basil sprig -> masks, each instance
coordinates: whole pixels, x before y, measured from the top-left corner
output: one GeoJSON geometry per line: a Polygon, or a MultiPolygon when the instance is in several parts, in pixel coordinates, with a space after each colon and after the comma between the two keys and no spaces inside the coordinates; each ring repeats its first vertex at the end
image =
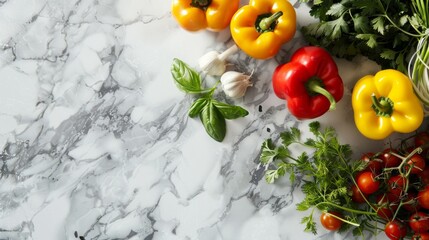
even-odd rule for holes
{"type": "Polygon", "coordinates": [[[241,107],[218,101],[213,98],[213,94],[216,89],[217,83],[213,88],[206,89],[202,87],[202,80],[199,74],[185,63],[179,59],[175,58],[171,69],[172,76],[178,88],[183,91],[190,94],[199,94],[199,97],[191,104],[188,114],[190,118],[199,117],[208,135],[217,141],[222,142],[226,134],[226,119],[230,120],[239,118],[248,115],[248,111],[241,107]]]}

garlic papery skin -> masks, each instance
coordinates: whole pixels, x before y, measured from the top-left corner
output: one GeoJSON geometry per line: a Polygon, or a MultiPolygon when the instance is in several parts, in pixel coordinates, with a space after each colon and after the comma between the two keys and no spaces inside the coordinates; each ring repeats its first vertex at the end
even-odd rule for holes
{"type": "Polygon", "coordinates": [[[226,68],[226,61],[219,58],[219,53],[215,51],[212,51],[208,52],[199,59],[199,66],[201,70],[205,73],[209,75],[215,76],[219,76],[223,74],[225,72],[226,68]]]}
{"type": "Polygon", "coordinates": [[[226,72],[222,75],[220,80],[222,85],[223,90],[228,97],[235,98],[239,98],[244,96],[249,86],[252,86],[252,83],[250,81],[251,76],[246,75],[242,73],[234,71],[230,71],[226,72]]]}
{"type": "Polygon", "coordinates": [[[200,69],[205,73],[212,76],[221,76],[226,70],[226,58],[237,51],[238,51],[238,47],[234,44],[233,46],[229,48],[222,53],[218,53],[217,51],[210,51],[203,55],[198,61],[200,69]]]}

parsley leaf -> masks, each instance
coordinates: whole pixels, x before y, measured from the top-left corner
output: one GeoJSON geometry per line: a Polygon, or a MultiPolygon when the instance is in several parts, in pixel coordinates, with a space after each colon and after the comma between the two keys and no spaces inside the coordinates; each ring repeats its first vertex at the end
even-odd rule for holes
{"type": "Polygon", "coordinates": [[[280,135],[280,136],[282,140],[283,145],[287,146],[295,142],[299,142],[301,134],[300,130],[294,127],[293,127],[288,131],[282,132],[280,135]]]}
{"type": "MultiPolygon", "coordinates": [[[[278,147],[271,139],[265,140],[262,145],[260,160],[261,164],[265,165],[265,180],[269,183],[273,183],[281,177],[289,174],[289,178],[292,183],[296,180],[297,175],[301,176],[302,182],[301,189],[305,196],[303,200],[296,205],[297,210],[302,211],[311,210],[310,214],[302,219],[302,223],[305,224],[305,231],[317,233],[316,225],[313,218],[314,209],[318,209],[326,211],[332,210],[338,208],[347,207],[351,208],[352,203],[349,191],[355,173],[363,169],[366,163],[363,161],[357,161],[360,163],[352,163],[351,159],[352,153],[350,145],[346,144],[341,144],[338,139],[334,128],[330,127],[326,127],[322,129],[319,122],[310,122],[309,129],[314,136],[305,140],[301,140],[301,132],[298,128],[292,127],[280,134],[280,143],[278,147]],[[288,148],[295,145],[299,145],[303,146],[302,150],[296,157],[292,157],[288,148]]],[[[352,213],[350,218],[355,218],[352,213]]]]}
{"type": "Polygon", "coordinates": [[[423,32],[426,25],[420,16],[425,16],[427,12],[416,14],[414,11],[413,1],[387,0],[321,0],[311,6],[310,15],[320,21],[303,26],[301,30],[305,38],[310,44],[320,46],[326,49],[332,54],[338,57],[350,59],[357,55],[363,55],[376,62],[381,65],[382,69],[391,68],[397,69],[406,73],[409,58],[405,55],[417,47],[418,37],[422,35],[418,32],[423,32]],[[406,41],[403,36],[409,37],[406,41]]]}

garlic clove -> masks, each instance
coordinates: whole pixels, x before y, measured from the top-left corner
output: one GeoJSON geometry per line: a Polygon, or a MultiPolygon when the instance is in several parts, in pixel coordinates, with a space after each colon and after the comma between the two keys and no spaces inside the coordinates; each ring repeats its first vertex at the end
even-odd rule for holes
{"type": "Polygon", "coordinates": [[[221,76],[226,70],[226,59],[231,55],[237,52],[238,51],[238,47],[234,44],[223,52],[221,53],[216,52],[218,51],[212,51],[208,52],[199,59],[199,65],[201,70],[205,73],[209,75],[216,76],[221,76]]]}
{"type": "Polygon", "coordinates": [[[221,60],[219,57],[219,53],[215,51],[210,51],[203,55],[199,60],[199,66],[201,70],[205,73],[209,75],[215,76],[219,76],[223,74],[225,72],[226,68],[226,64],[225,60],[221,60]]]}
{"type": "Polygon", "coordinates": [[[250,81],[250,76],[244,74],[239,72],[233,71],[228,71],[221,76],[221,80],[223,90],[227,96],[231,97],[232,98],[239,98],[244,96],[249,86],[252,86],[252,83],[250,81]]]}

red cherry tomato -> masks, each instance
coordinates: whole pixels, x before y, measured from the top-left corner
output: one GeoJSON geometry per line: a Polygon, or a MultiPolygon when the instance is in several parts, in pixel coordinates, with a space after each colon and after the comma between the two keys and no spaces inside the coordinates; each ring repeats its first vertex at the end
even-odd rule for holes
{"type": "Polygon", "coordinates": [[[375,179],[374,173],[373,173],[369,171],[365,171],[360,174],[357,179],[357,183],[360,190],[365,194],[371,194],[375,192],[379,189],[380,183],[379,181],[375,179]]]}
{"type": "Polygon", "coordinates": [[[401,162],[401,159],[391,153],[397,153],[397,151],[393,149],[389,148],[387,149],[385,149],[380,156],[380,158],[383,162],[384,163],[384,167],[388,168],[395,167],[399,166],[401,162]]]}
{"type": "Polygon", "coordinates": [[[365,203],[365,201],[363,193],[361,193],[356,185],[354,185],[351,187],[352,193],[352,200],[357,203],[365,203]]]}
{"type": "Polygon", "coordinates": [[[410,166],[411,168],[410,172],[413,174],[417,174],[421,172],[422,172],[425,167],[425,160],[421,155],[417,154],[414,155],[408,160],[406,166],[405,164],[405,169],[408,173],[410,166]]]}
{"type": "Polygon", "coordinates": [[[370,152],[363,154],[361,157],[361,161],[363,161],[367,163],[367,168],[366,166],[365,171],[370,171],[376,173],[380,173],[384,165],[383,161],[381,159],[377,158],[374,157],[375,154],[371,152],[370,152]]]}
{"type": "Polygon", "coordinates": [[[417,134],[414,138],[414,142],[416,147],[422,146],[423,145],[427,143],[429,143],[429,133],[427,132],[421,132],[417,134]]]}
{"type": "Polygon", "coordinates": [[[408,181],[407,178],[400,175],[396,175],[391,177],[390,177],[387,184],[388,190],[387,195],[388,193],[388,198],[390,202],[395,202],[397,201],[404,195],[406,186],[408,181]]]}
{"type": "Polygon", "coordinates": [[[376,204],[374,207],[376,210],[378,216],[389,221],[393,216],[398,207],[398,204],[396,203],[390,203],[387,196],[385,195],[378,195],[376,199],[376,204]]]}
{"type": "Polygon", "coordinates": [[[407,229],[405,225],[401,222],[397,220],[394,220],[387,223],[384,230],[386,235],[387,236],[391,239],[401,239],[405,237],[407,233],[407,229]]]}
{"type": "Polygon", "coordinates": [[[328,230],[333,231],[335,231],[341,228],[343,222],[339,219],[335,217],[335,216],[339,217],[341,217],[341,214],[337,212],[323,212],[320,217],[320,221],[323,227],[328,230]],[[336,215],[334,216],[332,215],[336,215]]]}
{"type": "Polygon", "coordinates": [[[418,202],[417,197],[416,199],[417,194],[413,192],[408,192],[406,197],[403,201],[403,205],[402,205],[407,211],[411,212],[415,212],[421,209],[421,207],[418,202]]]}
{"type": "Polygon", "coordinates": [[[420,190],[417,197],[419,204],[422,208],[429,209],[429,186],[427,186],[422,190],[420,190]]]}
{"type": "Polygon", "coordinates": [[[424,170],[421,172],[417,174],[420,180],[423,185],[429,185],[429,166],[426,166],[424,170]]]}
{"type": "MultiPolygon", "coordinates": [[[[416,147],[419,147],[425,144],[429,143],[429,132],[419,132],[414,138],[414,143],[416,147]]],[[[427,154],[429,150],[427,147],[426,150],[425,148],[421,154],[427,158],[427,154]]]]}
{"type": "Polygon", "coordinates": [[[412,240],[429,240],[429,232],[424,232],[426,233],[417,233],[412,236],[412,240]]]}
{"type": "Polygon", "coordinates": [[[416,233],[420,233],[425,232],[429,230],[429,216],[427,213],[421,212],[416,212],[410,216],[409,221],[409,225],[412,230],[416,233]]]}

